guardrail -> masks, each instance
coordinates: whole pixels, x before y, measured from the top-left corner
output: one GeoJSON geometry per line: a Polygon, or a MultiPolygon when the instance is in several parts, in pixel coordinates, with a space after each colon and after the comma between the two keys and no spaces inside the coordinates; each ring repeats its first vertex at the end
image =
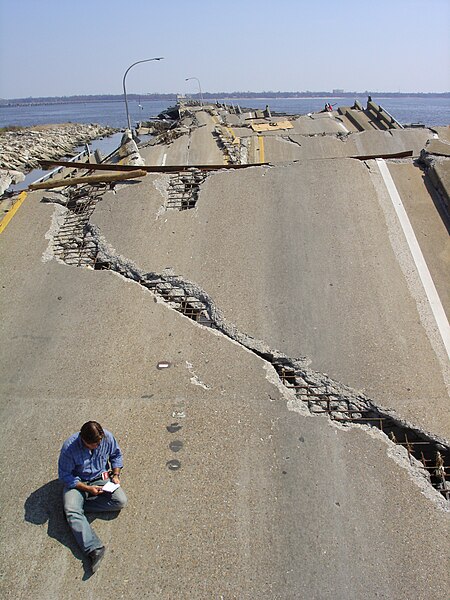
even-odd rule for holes
{"type": "MultiPolygon", "coordinates": [[[[59,166],[43,176],[32,182],[30,185],[40,183],[48,180],[53,178],[56,174],[60,172],[68,166],[59,166]]],[[[75,156],[69,159],[67,162],[78,162],[85,158],[89,158],[92,154],[90,149],[89,144],[85,144],[84,150],[79,153],[75,156]]],[[[74,167],[75,169],[78,167],[74,167]]]]}

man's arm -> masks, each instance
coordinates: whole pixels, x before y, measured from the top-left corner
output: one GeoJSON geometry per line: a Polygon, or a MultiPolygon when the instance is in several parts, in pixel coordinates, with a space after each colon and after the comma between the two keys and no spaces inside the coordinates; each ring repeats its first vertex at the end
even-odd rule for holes
{"type": "Polygon", "coordinates": [[[80,481],[79,478],[74,476],[73,473],[75,466],[73,458],[67,450],[63,448],[61,451],[58,462],[58,474],[60,481],[62,481],[66,487],[70,489],[75,488],[80,481]]]}
{"type": "Polygon", "coordinates": [[[73,457],[64,447],[61,451],[58,463],[58,474],[59,478],[67,488],[71,489],[75,488],[82,492],[86,492],[95,495],[102,493],[103,489],[99,486],[92,486],[82,483],[79,477],[74,476],[73,474],[75,467],[75,463],[73,457]]]}
{"type": "Polygon", "coordinates": [[[75,476],[73,473],[75,469],[75,462],[70,449],[63,446],[60,453],[58,463],[58,476],[67,488],[71,489],[75,488],[81,492],[86,492],[95,496],[97,496],[103,492],[102,488],[97,485],[90,485],[81,482],[80,478],[75,476]]]}
{"type": "Polygon", "coordinates": [[[115,483],[120,483],[120,472],[123,466],[123,456],[119,446],[116,440],[112,434],[111,435],[110,441],[111,445],[109,460],[111,465],[111,480],[115,483]]]}

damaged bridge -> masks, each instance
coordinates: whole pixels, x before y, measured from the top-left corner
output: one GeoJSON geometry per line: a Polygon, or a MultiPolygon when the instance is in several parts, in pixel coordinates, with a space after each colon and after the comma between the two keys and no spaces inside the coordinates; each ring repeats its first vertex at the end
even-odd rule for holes
{"type": "Polygon", "coordinates": [[[449,317],[450,310],[447,169],[448,131],[404,127],[371,100],[365,109],[359,105],[305,116],[276,115],[221,105],[179,106],[179,118],[139,149],[130,162],[118,156],[111,165],[72,165],[66,187],[32,191],[0,237],[3,298],[1,374],[4,474],[2,536],[15,542],[2,547],[4,597],[102,598],[111,592],[83,574],[81,558],[63,518],[55,466],[62,441],[85,421],[95,418],[116,434],[126,457],[122,480],[131,503],[115,521],[97,519],[94,526],[109,550],[104,560],[110,586],[118,597],[279,599],[448,598],[449,583],[450,408],[449,317]],[[138,179],[98,182],[83,177],[139,169],[146,175],[138,179]]]}

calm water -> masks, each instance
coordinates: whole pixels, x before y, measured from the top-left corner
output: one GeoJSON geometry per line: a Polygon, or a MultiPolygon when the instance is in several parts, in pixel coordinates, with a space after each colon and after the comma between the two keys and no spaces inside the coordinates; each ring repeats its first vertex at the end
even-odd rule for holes
{"type": "MultiPolygon", "coordinates": [[[[450,125],[450,98],[419,98],[413,97],[391,98],[385,98],[373,96],[373,100],[384,108],[398,121],[403,124],[410,123],[422,123],[427,126],[450,125]]],[[[284,99],[242,99],[238,103],[244,106],[250,106],[256,108],[263,108],[268,104],[273,111],[285,112],[289,114],[305,114],[323,109],[326,101],[337,107],[353,105],[353,99],[358,99],[364,108],[367,102],[367,97],[343,98],[325,98],[324,99],[316,98],[284,99]]],[[[238,102],[232,100],[234,104],[238,102]]]]}
{"type": "MultiPolygon", "coordinates": [[[[67,122],[82,123],[96,123],[121,128],[125,128],[127,124],[125,106],[124,101],[116,101],[112,102],[77,102],[60,104],[36,106],[0,106],[0,127],[11,125],[25,126],[67,122]]],[[[157,115],[171,104],[163,101],[141,101],[143,108],[139,108],[138,102],[130,100],[129,105],[130,116],[133,124],[139,120],[144,120],[157,115]]]]}
{"type": "MultiPolygon", "coordinates": [[[[0,106],[0,127],[11,125],[25,126],[65,122],[96,123],[121,128],[126,127],[126,113],[123,101],[99,102],[74,103],[40,106],[20,106],[14,107],[0,106]]],[[[429,126],[450,124],[450,98],[417,98],[413,97],[387,98],[373,96],[374,101],[381,105],[401,123],[422,123],[429,126]]],[[[321,110],[326,102],[340,106],[353,104],[353,100],[349,98],[314,98],[240,99],[234,98],[221,101],[231,104],[238,104],[243,107],[264,108],[268,103],[272,111],[294,114],[304,114],[321,110]]],[[[132,123],[155,116],[175,102],[142,100],[140,109],[138,102],[134,100],[129,102],[129,107],[132,123]]],[[[364,107],[367,97],[357,97],[364,107]]]]}

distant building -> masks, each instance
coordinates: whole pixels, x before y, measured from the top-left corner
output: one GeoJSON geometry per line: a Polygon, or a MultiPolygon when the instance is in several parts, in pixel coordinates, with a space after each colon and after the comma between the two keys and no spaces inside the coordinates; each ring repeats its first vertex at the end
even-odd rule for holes
{"type": "Polygon", "coordinates": [[[333,89],[332,92],[335,96],[336,95],[344,93],[344,89],[333,89]]]}

